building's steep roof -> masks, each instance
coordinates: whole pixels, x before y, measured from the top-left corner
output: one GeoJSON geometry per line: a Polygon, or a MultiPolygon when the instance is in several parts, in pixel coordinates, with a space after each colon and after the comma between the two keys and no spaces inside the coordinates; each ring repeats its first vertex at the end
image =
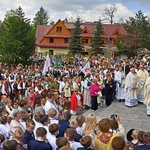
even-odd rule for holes
{"type": "Polygon", "coordinates": [[[48,33],[48,31],[53,27],[49,25],[37,25],[36,34],[36,44],[41,42],[41,41],[44,37],[44,35],[48,33]]]}
{"type": "MultiPolygon", "coordinates": [[[[116,24],[102,24],[103,29],[104,33],[105,34],[101,37],[107,38],[105,39],[117,38],[116,32],[120,33],[121,34],[126,34],[126,32],[123,26],[116,24]]],[[[53,26],[51,25],[39,25],[37,26],[36,35],[36,45],[40,45],[42,46],[43,44],[41,42],[43,38],[48,37],[57,37],[59,38],[59,35],[58,34],[51,36],[53,35],[48,35],[49,31],[51,30],[53,26]]],[[[81,37],[86,38],[91,38],[96,26],[96,23],[83,23],[82,22],[81,27],[83,31],[86,27],[86,30],[88,30],[88,33],[82,33],[81,37]]],[[[74,29],[74,23],[72,22],[63,22],[65,26],[68,30],[70,30],[74,29]]],[[[69,38],[68,36],[62,35],[64,36],[60,36],[62,38],[69,38]]],[[[57,24],[56,22],[55,26],[57,24]]],[[[57,43],[56,45],[58,45],[57,43]]]]}

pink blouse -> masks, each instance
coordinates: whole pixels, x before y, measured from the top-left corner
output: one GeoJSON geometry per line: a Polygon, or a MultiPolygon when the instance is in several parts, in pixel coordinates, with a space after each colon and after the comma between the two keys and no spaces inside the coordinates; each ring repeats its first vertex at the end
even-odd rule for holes
{"type": "Polygon", "coordinates": [[[95,93],[97,93],[101,90],[98,84],[96,84],[92,83],[90,87],[90,95],[93,96],[97,96],[97,94],[95,93]]]}

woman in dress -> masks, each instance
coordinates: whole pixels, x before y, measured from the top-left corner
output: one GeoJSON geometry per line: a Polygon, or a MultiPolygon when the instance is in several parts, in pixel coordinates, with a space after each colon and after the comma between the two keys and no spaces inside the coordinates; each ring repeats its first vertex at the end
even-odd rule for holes
{"type": "Polygon", "coordinates": [[[91,76],[92,75],[88,74],[87,75],[85,78],[83,85],[83,90],[84,88],[83,93],[83,104],[85,107],[85,109],[89,109],[91,104],[90,88],[91,82],[91,76]]]}

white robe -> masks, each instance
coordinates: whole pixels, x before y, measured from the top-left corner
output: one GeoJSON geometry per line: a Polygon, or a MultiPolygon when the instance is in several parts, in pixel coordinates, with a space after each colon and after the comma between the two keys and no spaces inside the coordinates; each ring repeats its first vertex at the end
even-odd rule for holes
{"type": "Polygon", "coordinates": [[[138,96],[137,97],[139,102],[143,102],[144,100],[144,85],[146,80],[148,76],[148,73],[145,69],[144,71],[140,69],[137,73],[137,75],[139,79],[139,83],[138,96]]]}
{"type": "Polygon", "coordinates": [[[144,93],[144,104],[146,105],[147,115],[150,115],[150,75],[146,80],[145,84],[144,93]]]}
{"type": "Polygon", "coordinates": [[[117,81],[116,86],[116,98],[119,99],[124,99],[124,87],[125,81],[124,83],[125,80],[121,78],[124,77],[125,77],[125,75],[123,71],[122,72],[118,71],[115,73],[115,81],[117,81]]]}
{"type": "Polygon", "coordinates": [[[138,79],[137,75],[130,72],[129,72],[126,77],[125,82],[125,90],[124,94],[125,98],[125,105],[130,106],[136,106],[138,103],[137,99],[138,84],[138,79]],[[133,89],[131,88],[136,87],[137,89],[133,89]]]}

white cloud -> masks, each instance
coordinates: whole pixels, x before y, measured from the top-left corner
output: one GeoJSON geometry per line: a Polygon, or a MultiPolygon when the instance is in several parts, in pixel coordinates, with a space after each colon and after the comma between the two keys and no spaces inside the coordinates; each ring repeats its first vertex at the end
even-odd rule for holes
{"type": "Polygon", "coordinates": [[[126,20],[130,17],[132,17],[136,14],[131,10],[130,10],[125,6],[120,3],[118,3],[116,4],[117,10],[115,17],[115,22],[117,22],[120,18],[124,18],[122,19],[126,20]]]}
{"type": "MultiPolygon", "coordinates": [[[[42,5],[44,9],[48,11],[49,15],[51,20],[56,21],[59,19],[72,18],[76,19],[77,16],[80,16],[81,19],[85,21],[97,21],[102,15],[104,11],[104,9],[107,5],[112,3],[116,3],[117,9],[114,20],[117,22],[119,18],[124,18],[125,21],[129,16],[134,16],[134,12],[131,10],[130,10],[124,5],[126,1],[130,1],[131,0],[70,0],[41,0],[29,0],[31,1],[23,0],[0,0],[0,20],[3,20],[5,14],[7,10],[19,8],[17,7],[21,6],[27,17],[31,18],[32,19],[39,10],[42,5]],[[119,3],[119,1],[120,1],[123,3],[119,3]]],[[[135,0],[137,1],[139,0],[135,0]]]]}

